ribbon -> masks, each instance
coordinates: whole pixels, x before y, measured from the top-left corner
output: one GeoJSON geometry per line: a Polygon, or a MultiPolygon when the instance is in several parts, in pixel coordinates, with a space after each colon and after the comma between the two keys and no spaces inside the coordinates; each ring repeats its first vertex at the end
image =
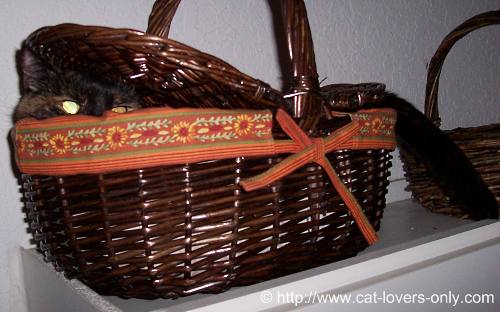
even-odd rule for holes
{"type": "Polygon", "coordinates": [[[333,132],[328,136],[324,138],[312,138],[308,137],[291,117],[284,111],[280,109],[276,115],[276,119],[286,134],[300,147],[300,151],[286,158],[282,161],[266,171],[251,178],[245,179],[239,182],[246,191],[250,191],[264,187],[283,177],[288,175],[297,169],[309,163],[313,162],[319,165],[324,169],[337,192],[347,206],[360,230],[369,244],[372,244],[378,240],[376,232],[366,217],[357,201],[341,180],[335,170],[326,156],[326,154],[338,148],[345,142],[352,138],[359,130],[361,126],[359,124],[352,122],[341,128],[333,132]]]}

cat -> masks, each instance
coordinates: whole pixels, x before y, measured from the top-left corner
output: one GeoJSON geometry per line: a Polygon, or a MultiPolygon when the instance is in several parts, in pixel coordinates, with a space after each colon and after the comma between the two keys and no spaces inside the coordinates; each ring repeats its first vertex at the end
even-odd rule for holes
{"type": "Polygon", "coordinates": [[[411,103],[393,93],[386,92],[383,100],[378,103],[365,104],[363,108],[376,108],[387,107],[397,110],[397,121],[394,129],[400,145],[425,164],[444,191],[450,198],[461,206],[471,219],[477,220],[487,218],[497,219],[499,215],[499,209],[495,197],[484,182],[469,160],[458,146],[442,131],[411,103]]]}
{"type": "Polygon", "coordinates": [[[46,63],[24,44],[19,52],[19,62],[21,78],[21,89],[22,95],[15,109],[13,116],[14,122],[27,117],[38,119],[43,119],[60,115],[81,114],[100,116],[107,110],[113,110],[119,112],[131,111],[142,107],[141,99],[133,87],[119,81],[111,82],[104,79],[72,70],[64,70],[46,63]]]}

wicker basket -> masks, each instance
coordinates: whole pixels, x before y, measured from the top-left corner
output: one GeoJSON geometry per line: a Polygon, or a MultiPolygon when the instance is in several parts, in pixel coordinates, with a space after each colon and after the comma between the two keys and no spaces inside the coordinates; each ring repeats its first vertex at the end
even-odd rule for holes
{"type": "MultiPolygon", "coordinates": [[[[234,286],[251,284],[351,257],[368,244],[346,202],[321,165],[310,163],[260,189],[245,192],[238,182],[264,172],[290,156],[286,153],[264,157],[235,157],[102,173],[57,176],[25,174],[23,178],[24,198],[32,233],[46,259],[70,278],[79,278],[101,294],[141,298],[173,298],[201,292],[217,293],[234,286]]],[[[187,107],[227,109],[267,109],[275,113],[279,107],[289,111],[303,130],[302,134],[323,138],[350,120],[330,116],[322,94],[347,102],[349,95],[361,102],[380,98],[381,85],[340,86],[340,97],[335,97],[335,87],[329,87],[320,92],[310,31],[303,1],[285,0],[281,2],[292,67],[289,104],[283,93],[242,73],[221,60],[166,38],[171,20],[179,3],[178,1],[156,1],[153,8],[147,33],[133,30],[66,24],[39,29],[27,38],[26,44],[48,62],[62,67],[85,71],[134,84],[150,107],[187,107]]],[[[375,230],[379,229],[385,203],[391,157],[387,149],[344,149],[327,153],[327,158],[345,187],[361,206],[364,214],[375,230]]],[[[274,139],[286,138],[278,126],[273,129],[274,139]]]]}
{"type": "MultiPolygon", "coordinates": [[[[500,206],[500,123],[476,127],[460,128],[445,131],[462,150],[488,186],[500,206]]],[[[475,30],[489,25],[500,24],[500,11],[492,11],[472,17],[457,27],[445,37],[435,53],[429,65],[426,90],[425,113],[427,117],[439,126],[441,121],[438,110],[438,89],[440,73],[447,54],[458,40],[475,30]]],[[[425,166],[407,151],[401,150],[403,164],[412,194],[422,205],[434,212],[468,218],[459,205],[453,202],[449,198],[439,186],[425,166]]]]}

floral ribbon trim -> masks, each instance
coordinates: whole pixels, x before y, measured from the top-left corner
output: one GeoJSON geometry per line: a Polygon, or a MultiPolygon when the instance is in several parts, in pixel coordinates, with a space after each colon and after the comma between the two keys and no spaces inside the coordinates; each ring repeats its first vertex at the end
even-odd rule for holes
{"type": "Polygon", "coordinates": [[[80,115],[59,117],[43,120],[25,119],[17,123],[12,133],[15,144],[17,164],[21,172],[40,175],[58,175],[107,173],[118,170],[134,169],[238,157],[268,156],[286,153],[292,154],[265,172],[239,182],[245,190],[250,191],[266,186],[310,162],[314,162],[322,166],[337,191],[348,207],[362,233],[370,244],[377,240],[377,235],[354,197],[341,180],[325,155],[331,151],[342,149],[395,149],[394,127],[397,113],[390,109],[363,110],[350,114],[352,122],[323,138],[309,138],[285,111],[279,109],[275,119],[292,140],[275,140],[272,135],[273,119],[272,112],[265,110],[176,109],[152,108],[125,114],[108,112],[102,117],[80,115]]]}
{"type": "Polygon", "coordinates": [[[210,109],[199,110],[189,109],[147,109],[126,114],[108,112],[102,117],[86,116],[82,115],[58,117],[40,121],[32,119],[23,120],[17,123],[14,132],[18,167],[25,173],[48,175],[62,175],[84,173],[101,173],[117,170],[129,169],[166,164],[192,162],[222,158],[229,158],[237,153],[250,156],[259,156],[270,152],[273,143],[272,132],[272,112],[263,110],[259,111],[241,110],[233,111],[210,109]]]}

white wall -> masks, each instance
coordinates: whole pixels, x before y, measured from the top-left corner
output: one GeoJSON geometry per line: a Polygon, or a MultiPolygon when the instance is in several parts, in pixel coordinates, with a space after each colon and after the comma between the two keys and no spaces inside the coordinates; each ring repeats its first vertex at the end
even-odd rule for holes
{"type": "MultiPolygon", "coordinates": [[[[489,10],[500,9],[500,0],[378,0],[309,0],[307,5],[315,46],[317,64],[321,79],[326,78],[324,83],[377,81],[386,83],[388,87],[422,108],[425,84],[426,65],[440,41],[450,30],[470,16],[489,10]]],[[[29,237],[26,233],[16,179],[12,174],[9,149],[6,139],[11,126],[10,115],[19,96],[18,81],[14,60],[15,51],[26,36],[38,27],[65,22],[145,29],[148,15],[153,0],[134,1],[130,0],[85,1],[71,0],[29,0],[7,1],[0,2],[0,19],[2,23],[2,45],[0,49],[0,62],[2,70],[0,96],[3,104],[0,109],[1,160],[0,173],[5,182],[0,194],[0,238],[0,310],[23,311],[23,288],[19,278],[18,245],[29,246],[29,237]]],[[[171,30],[171,37],[224,59],[246,73],[279,87],[281,82],[271,18],[266,0],[185,0],[181,5],[171,30]]],[[[445,128],[500,122],[500,109],[497,104],[500,97],[500,62],[498,56],[500,49],[500,27],[491,27],[476,32],[462,40],[451,52],[444,67],[441,82],[440,106],[445,128]]],[[[408,196],[395,188],[389,196],[390,201],[408,196]]],[[[403,176],[397,162],[391,178],[397,180],[403,176]]]]}

